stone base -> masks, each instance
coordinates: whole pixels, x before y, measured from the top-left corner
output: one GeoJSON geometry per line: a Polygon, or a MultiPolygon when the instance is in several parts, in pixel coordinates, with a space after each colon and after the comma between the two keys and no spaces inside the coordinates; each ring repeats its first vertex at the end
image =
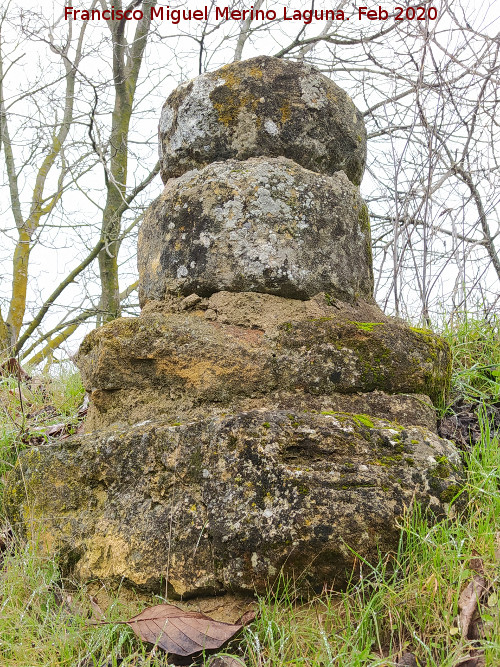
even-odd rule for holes
{"type": "Polygon", "coordinates": [[[422,425],[435,429],[435,418],[426,396],[437,402],[445,393],[449,382],[450,351],[443,340],[429,332],[410,328],[401,321],[385,317],[374,304],[350,305],[330,302],[324,294],[306,302],[260,294],[233,294],[221,292],[206,300],[175,300],[142,313],[139,318],[120,318],[90,333],[81,345],[78,361],[85,387],[90,394],[90,408],[87,429],[97,429],[116,423],[129,423],[161,417],[174,423],[261,408],[361,412],[397,420],[406,425],[422,425]],[[389,394],[414,396],[389,398],[389,394]]]}
{"type": "Polygon", "coordinates": [[[457,494],[463,481],[461,459],[452,444],[421,427],[407,427],[361,415],[254,410],[250,412],[174,426],[155,421],[73,437],[56,445],[34,448],[24,452],[8,483],[4,498],[11,520],[45,544],[50,554],[59,549],[61,566],[85,581],[96,577],[111,585],[129,584],[146,591],[164,592],[167,579],[169,596],[190,597],[231,591],[262,592],[281,575],[292,577],[301,591],[320,591],[324,585],[340,587],[350,574],[357,555],[370,561],[398,547],[399,520],[416,499],[436,517],[444,517],[448,502],[457,494]]]}
{"type": "Polygon", "coordinates": [[[312,414],[324,411],[342,412],[357,414],[368,414],[374,417],[397,422],[402,426],[422,426],[433,432],[437,432],[437,421],[435,408],[429,398],[422,394],[388,394],[378,391],[363,393],[310,396],[302,393],[274,392],[262,397],[245,397],[222,403],[199,403],[188,398],[180,399],[171,398],[163,389],[144,389],[140,391],[125,388],[117,390],[96,390],[90,394],[92,398],[85,424],[85,431],[89,432],[115,425],[124,426],[148,420],[163,420],[171,425],[179,425],[209,417],[224,417],[235,413],[260,409],[310,412],[312,414]]]}

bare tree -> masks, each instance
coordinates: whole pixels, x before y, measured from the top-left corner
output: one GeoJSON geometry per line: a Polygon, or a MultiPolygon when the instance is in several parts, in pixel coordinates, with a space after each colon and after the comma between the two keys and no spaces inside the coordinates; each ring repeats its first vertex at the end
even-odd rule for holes
{"type": "MultiPolygon", "coordinates": [[[[10,294],[3,293],[5,318],[0,314],[0,348],[13,350],[39,363],[80,328],[116,318],[133,296],[137,278],[134,263],[135,235],[145,206],[159,189],[155,125],[161,103],[171,89],[188,78],[231,61],[262,53],[311,62],[347,90],[363,113],[369,133],[369,163],[361,189],[371,209],[377,298],[387,310],[431,324],[439,312],[480,303],[491,310],[498,302],[500,275],[498,202],[500,195],[498,137],[499,26],[492,23],[493,7],[444,1],[424,2],[420,21],[407,1],[387,21],[357,21],[357,9],[345,1],[337,5],[351,20],[305,21],[259,20],[228,21],[217,15],[215,1],[208,5],[208,19],[197,22],[150,21],[157,0],[132,1],[127,7],[117,0],[114,9],[141,8],[145,17],[137,22],[109,21],[104,31],[96,24],[23,13],[19,42],[1,37],[0,113],[5,182],[11,205],[12,226],[5,225],[6,248],[0,262],[11,262],[13,280],[10,294]],[[28,262],[44,243],[54,256],[68,255],[65,245],[74,247],[74,257],[50,288],[30,276],[28,262]],[[24,89],[11,90],[18,57],[26,44],[46,49],[52,65],[32,77],[24,89]],[[19,113],[26,104],[31,113],[19,113]]],[[[242,0],[232,0],[228,10],[248,9],[242,0]]],[[[109,9],[107,0],[94,1],[92,8],[109,9]]],[[[269,9],[266,0],[256,0],[254,9],[269,9]]],[[[184,8],[181,3],[170,2],[170,8],[184,8]]],[[[309,9],[318,12],[318,3],[311,2],[309,9]]]]}
{"type": "MultiPolygon", "coordinates": [[[[18,236],[12,255],[12,284],[7,319],[0,318],[0,348],[11,354],[19,352],[37,329],[62,293],[98,258],[101,282],[101,296],[98,305],[84,309],[85,317],[80,314],[76,322],[66,323],[64,318],[52,337],[40,336],[47,353],[59,345],[72,334],[80,323],[97,314],[104,320],[119,315],[121,299],[127,298],[132,291],[129,287],[120,295],[118,287],[118,251],[124,239],[135,227],[141,214],[122,233],[121,220],[136,198],[151,182],[159,169],[154,164],[142,180],[127,188],[128,145],[129,129],[142,61],[151,25],[150,8],[156,5],[156,0],[146,0],[142,5],[144,20],[138,21],[130,42],[126,39],[124,22],[108,22],[110,41],[99,44],[100,49],[108,46],[112,59],[112,80],[95,81],[81,68],[84,57],[96,52],[94,43],[84,53],[87,22],[81,23],[75,36],[72,16],[66,24],[63,36],[57,33],[57,22],[47,22],[40,16],[23,17],[22,34],[26,41],[43,45],[59,58],[62,71],[53,66],[55,77],[16,96],[7,104],[5,99],[3,67],[5,56],[0,57],[0,115],[2,143],[12,212],[18,236]],[[31,320],[21,333],[27,306],[30,255],[35,245],[41,242],[48,227],[56,226],[57,207],[77,189],[82,189],[81,178],[96,168],[102,169],[106,200],[104,207],[97,206],[102,212],[99,239],[83,253],[83,257],[40,305],[31,320]],[[25,103],[28,99],[39,111],[37,132],[24,132],[25,142],[22,146],[11,138],[10,119],[16,116],[16,108],[25,103]],[[114,90],[114,100],[107,140],[103,140],[97,119],[101,95],[105,95],[110,82],[114,90]],[[23,216],[23,197],[18,186],[19,174],[26,175],[37,159],[39,163],[33,176],[33,186],[28,195],[29,207],[23,216]],[[16,163],[16,149],[29,157],[20,167],[16,163]],[[64,86],[64,104],[52,91],[60,89],[61,81],[64,86]],[[43,93],[52,103],[40,110],[43,93]],[[85,107],[83,112],[75,113],[75,106],[85,107]],[[40,134],[45,135],[46,142],[40,146],[40,134]],[[62,118],[56,121],[62,105],[62,118]],[[79,161],[86,166],[77,170],[79,161]],[[43,219],[50,220],[44,229],[43,219]]],[[[68,225],[59,219],[60,229],[68,225]]],[[[101,10],[107,9],[106,2],[101,2],[101,10]]],[[[27,127],[16,128],[19,135],[27,127]]],[[[142,3],[134,2],[128,7],[132,8],[142,3]]],[[[3,14],[2,28],[8,18],[3,14]]],[[[98,5],[94,0],[89,11],[98,5]]]]}

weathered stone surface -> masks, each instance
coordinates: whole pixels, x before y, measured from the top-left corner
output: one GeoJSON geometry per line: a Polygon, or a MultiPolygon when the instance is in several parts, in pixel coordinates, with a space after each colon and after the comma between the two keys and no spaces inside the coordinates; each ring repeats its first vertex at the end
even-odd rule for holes
{"type": "Polygon", "coordinates": [[[85,432],[120,425],[131,424],[159,418],[167,420],[170,425],[178,425],[213,416],[223,416],[237,412],[258,409],[316,412],[328,411],[361,414],[369,414],[376,417],[398,422],[401,426],[422,426],[436,433],[437,424],[436,411],[429,398],[422,394],[388,394],[378,391],[350,394],[332,393],[328,395],[311,395],[298,392],[273,391],[266,395],[248,396],[238,394],[225,403],[219,402],[204,403],[194,400],[187,395],[177,399],[170,398],[169,393],[161,388],[150,388],[139,391],[129,388],[111,390],[101,390],[97,389],[92,392],[88,415],[85,424],[85,432]]]}
{"type": "Polygon", "coordinates": [[[349,301],[359,298],[371,298],[373,290],[370,230],[367,209],[358,192],[342,172],[329,176],[315,174],[284,158],[256,158],[241,162],[231,160],[210,165],[202,170],[191,172],[168,182],[163,192],[147,210],[140,232],[138,245],[139,289],[141,306],[151,300],[159,300],[170,294],[187,296],[193,293],[205,297],[222,290],[233,292],[260,292],[298,299],[306,299],[320,292],[327,292],[334,298],[349,301]]]}
{"type": "Polygon", "coordinates": [[[149,301],[142,310],[143,314],[155,313],[160,314],[177,313],[186,310],[196,311],[197,315],[220,323],[269,331],[286,322],[293,321],[303,321],[325,317],[364,322],[388,322],[393,320],[384,314],[374,301],[358,301],[351,303],[336,300],[329,294],[319,293],[307,301],[285,298],[267,294],[250,292],[237,293],[222,291],[216,293],[205,299],[198,298],[195,294],[185,298],[171,296],[160,301],[149,301]],[[195,296],[195,303],[187,308],[185,303],[195,296]]]}
{"type": "MultiPolygon", "coordinates": [[[[205,317],[210,311],[170,313],[144,313],[138,318],[121,318],[90,333],[83,342],[77,359],[85,386],[91,396],[89,427],[95,428],[119,421],[131,422],[161,414],[174,422],[198,419],[206,410],[231,411],[260,407],[305,405],[294,403],[304,397],[331,397],[335,395],[378,390],[395,394],[425,394],[437,402],[446,392],[450,375],[450,353],[446,342],[429,332],[411,329],[405,324],[388,319],[381,322],[358,322],[339,318],[331,313],[334,308],[325,304],[325,317],[305,318],[306,308],[298,309],[302,319],[274,323],[268,331],[213,321],[205,317]]],[[[292,309],[282,308],[281,316],[294,314],[292,309]]],[[[419,413],[414,409],[410,409],[408,419],[419,413]]],[[[425,423],[420,415],[415,424],[425,423]]]]}
{"type": "Polygon", "coordinates": [[[235,158],[240,160],[261,156],[285,156],[313,171],[328,174],[343,170],[352,182],[359,185],[363,174],[366,158],[366,131],[362,117],[347,94],[332,81],[307,64],[261,56],[249,60],[230,64],[213,73],[204,74],[177,88],[168,98],[162,110],[159,129],[161,173],[163,180],[179,176],[191,169],[203,167],[210,163],[235,158]]]}
{"type": "Polygon", "coordinates": [[[282,571],[294,576],[300,588],[320,590],[323,584],[340,586],[350,574],[354,559],[351,549],[370,560],[397,547],[399,537],[398,520],[415,499],[439,517],[444,515],[446,504],[458,493],[462,480],[460,457],[451,443],[420,427],[406,428],[360,415],[271,412],[263,410],[176,426],[154,422],[73,437],[56,445],[34,448],[23,453],[5,492],[5,503],[12,521],[38,537],[50,552],[61,549],[60,564],[83,579],[97,577],[111,584],[128,583],[147,590],[164,591],[167,578],[170,594],[188,596],[232,590],[263,591],[282,571]]]}

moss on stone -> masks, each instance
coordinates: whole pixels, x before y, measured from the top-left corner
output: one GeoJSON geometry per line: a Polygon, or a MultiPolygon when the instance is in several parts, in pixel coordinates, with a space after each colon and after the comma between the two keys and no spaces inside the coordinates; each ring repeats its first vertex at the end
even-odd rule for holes
{"type": "Polygon", "coordinates": [[[370,332],[374,330],[374,328],[379,326],[383,326],[383,323],[379,322],[361,322],[351,321],[350,323],[355,325],[359,330],[364,331],[370,332]]]}
{"type": "Polygon", "coordinates": [[[462,486],[455,484],[450,484],[447,488],[440,493],[439,498],[443,503],[450,503],[462,490],[462,486]]]}
{"type": "Polygon", "coordinates": [[[445,457],[439,457],[437,460],[437,464],[435,468],[431,472],[432,476],[436,477],[440,479],[446,479],[450,477],[451,471],[451,467],[447,458],[445,457]]]}
{"type": "MultiPolygon", "coordinates": [[[[391,393],[420,393],[428,395],[435,404],[439,403],[446,394],[449,386],[451,353],[446,342],[433,334],[412,330],[404,324],[393,322],[373,322],[341,321],[331,318],[315,318],[306,322],[292,323],[292,328],[280,329],[279,345],[291,351],[305,350],[303,370],[303,376],[314,372],[322,391],[327,391],[328,381],[340,392],[371,391],[377,389],[391,393]],[[320,364],[325,357],[329,364],[320,364]]],[[[300,364],[301,360],[297,358],[296,363],[300,364]]]]}
{"type": "Polygon", "coordinates": [[[357,423],[367,427],[371,428],[375,427],[373,422],[369,416],[365,414],[353,414],[353,418],[357,423]]]}

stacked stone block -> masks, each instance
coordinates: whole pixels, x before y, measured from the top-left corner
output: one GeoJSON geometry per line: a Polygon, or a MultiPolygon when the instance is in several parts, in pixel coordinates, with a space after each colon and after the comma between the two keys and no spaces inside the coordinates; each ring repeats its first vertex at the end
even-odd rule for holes
{"type": "Polygon", "coordinates": [[[182,85],[170,95],[162,110],[159,136],[163,192],[147,211],[140,233],[138,253],[142,314],[137,318],[121,318],[91,333],[82,344],[77,360],[91,401],[86,432],[55,447],[35,449],[25,454],[11,480],[8,496],[13,519],[26,530],[39,531],[50,549],[61,549],[63,563],[82,579],[94,577],[152,590],[168,588],[170,595],[186,597],[232,591],[263,591],[284,572],[304,591],[345,583],[357,553],[368,560],[397,546],[399,518],[416,498],[436,517],[443,516],[462,483],[461,459],[452,444],[437,437],[435,405],[445,398],[450,372],[450,352],[443,339],[385,316],[374,302],[369,217],[358,189],[365,165],[366,133],[361,116],[346,93],[310,65],[262,57],[231,65],[182,85]]]}

